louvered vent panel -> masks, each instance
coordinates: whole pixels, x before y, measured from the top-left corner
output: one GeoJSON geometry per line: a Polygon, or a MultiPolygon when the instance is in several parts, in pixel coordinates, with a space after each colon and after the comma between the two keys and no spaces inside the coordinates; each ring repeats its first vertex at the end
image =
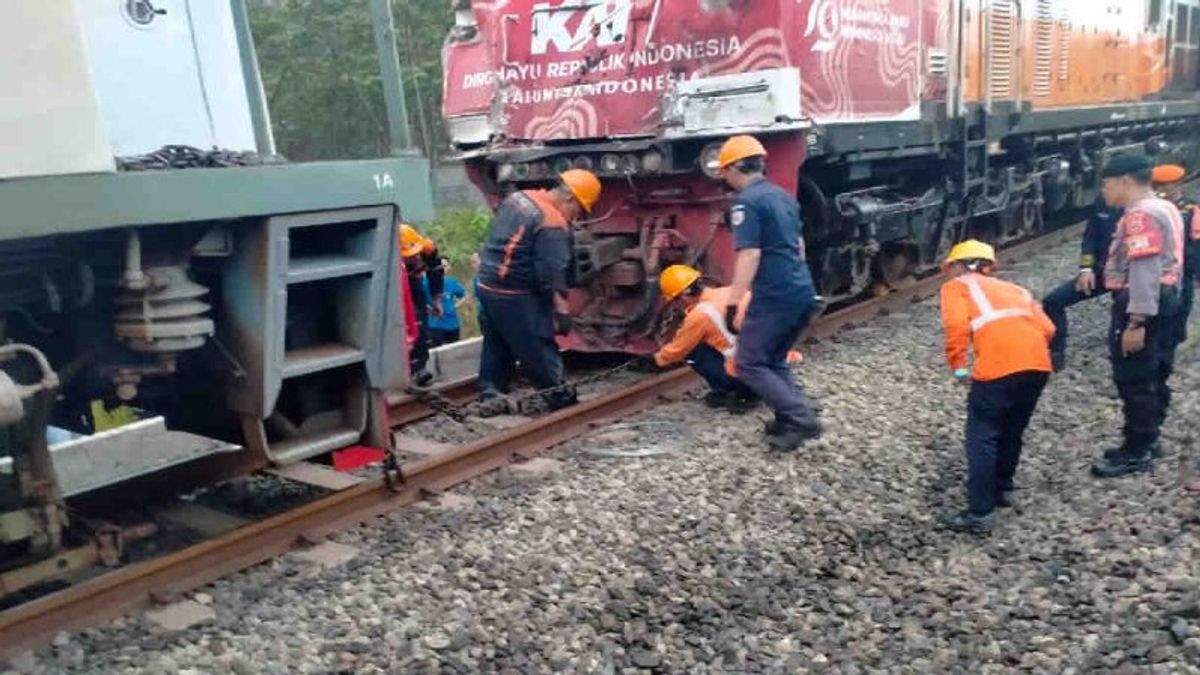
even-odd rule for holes
{"type": "Polygon", "coordinates": [[[927,70],[930,76],[943,76],[947,74],[948,66],[948,57],[946,51],[942,49],[929,49],[927,56],[927,70]]]}
{"type": "Polygon", "coordinates": [[[1011,97],[1014,77],[1014,53],[1017,25],[1015,6],[1015,0],[993,0],[990,4],[988,39],[989,91],[992,98],[1006,99],[1011,97]]]}
{"type": "Polygon", "coordinates": [[[1053,0],[1037,0],[1034,30],[1034,70],[1033,93],[1034,97],[1049,97],[1051,89],[1054,48],[1054,33],[1053,0]]]}
{"type": "Polygon", "coordinates": [[[1071,43],[1073,35],[1073,29],[1067,3],[1060,3],[1059,27],[1058,32],[1058,79],[1063,80],[1068,80],[1070,76],[1071,58],[1071,43]]]}

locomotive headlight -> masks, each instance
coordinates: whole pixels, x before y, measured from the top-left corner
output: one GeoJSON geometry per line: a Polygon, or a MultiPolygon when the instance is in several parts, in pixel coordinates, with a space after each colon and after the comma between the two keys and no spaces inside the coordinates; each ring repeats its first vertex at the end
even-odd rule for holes
{"type": "Polygon", "coordinates": [[[572,163],[570,158],[564,156],[555,160],[554,165],[554,170],[556,174],[560,174],[572,168],[572,163]]]}
{"type": "Polygon", "coordinates": [[[662,154],[656,150],[651,150],[643,154],[641,161],[641,167],[644,172],[649,173],[657,173],[663,170],[664,158],[662,154]]]}
{"type": "Polygon", "coordinates": [[[720,178],[719,155],[721,146],[721,142],[714,142],[704,147],[699,157],[700,167],[703,173],[710,178],[715,179],[720,178]]]}
{"type": "Polygon", "coordinates": [[[625,154],[620,159],[620,171],[626,175],[632,175],[636,174],[641,166],[641,162],[637,156],[633,154],[625,154]]]}
{"type": "Polygon", "coordinates": [[[507,182],[513,179],[514,171],[514,164],[507,163],[499,166],[497,170],[497,178],[498,182],[507,182]]]}
{"type": "Polygon", "coordinates": [[[591,158],[584,155],[580,155],[575,158],[572,163],[572,166],[577,169],[592,170],[593,166],[593,162],[591,158]]]}
{"type": "Polygon", "coordinates": [[[527,179],[529,175],[530,167],[528,164],[518,164],[513,167],[513,178],[516,180],[523,180],[527,179]]]}
{"type": "Polygon", "coordinates": [[[621,169],[621,158],[616,154],[609,153],[601,156],[600,161],[600,170],[605,173],[618,173],[621,169]]]}

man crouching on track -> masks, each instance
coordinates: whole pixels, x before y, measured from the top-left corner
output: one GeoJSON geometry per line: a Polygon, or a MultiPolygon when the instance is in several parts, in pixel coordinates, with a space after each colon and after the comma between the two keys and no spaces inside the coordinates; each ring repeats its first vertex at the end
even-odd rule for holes
{"type": "Polygon", "coordinates": [[[1109,350],[1116,387],[1124,408],[1124,444],[1105,453],[1104,459],[1091,467],[1096,477],[1116,477],[1151,469],[1154,458],[1162,453],[1159,436],[1170,400],[1169,379],[1175,346],[1174,317],[1180,305],[1184,226],[1177,206],[1156,196],[1152,189],[1153,166],[1149,158],[1138,153],[1115,156],[1102,171],[1104,197],[1108,204],[1125,208],[1113,238],[1105,271],[1105,284],[1114,295],[1109,336],[1109,350]]]}
{"type": "Polygon", "coordinates": [[[991,276],[996,261],[993,247],[971,239],[954,246],[944,264],[944,273],[951,278],[941,287],[940,298],[946,342],[946,357],[954,375],[960,382],[971,382],[965,438],[967,465],[967,509],[944,517],[942,523],[956,530],[985,533],[992,529],[994,508],[1013,505],[1013,479],[1018,466],[1025,431],[1052,370],[1049,345],[1055,329],[1053,324],[1027,289],[991,276]],[[974,369],[967,371],[969,348],[974,350],[974,369]]]}
{"type": "MultiPolygon", "coordinates": [[[[727,324],[723,313],[731,287],[710,287],[697,269],[684,265],[671,265],[660,274],[660,291],[664,302],[681,304],[685,313],[682,323],[669,341],[653,357],[656,367],[666,367],[685,361],[706,381],[710,390],[705,397],[705,403],[712,408],[723,408],[735,414],[748,413],[758,402],[758,397],[743,383],[731,374],[734,350],[737,340],[727,324]]],[[[739,308],[738,320],[743,316],[751,296],[746,294],[739,308]]]]}
{"type": "Polygon", "coordinates": [[[551,190],[528,190],[514,193],[504,201],[491,223],[489,236],[480,254],[479,299],[487,327],[484,332],[479,377],[482,402],[500,399],[509,389],[517,363],[538,390],[545,390],[544,405],[552,411],[576,403],[575,391],[563,386],[563,365],[554,334],[568,328],[567,312],[568,268],[572,261],[570,223],[584,213],[589,213],[600,197],[601,183],[595,175],[585,170],[573,169],[561,174],[559,184],[551,190]]]}
{"type": "Polygon", "coordinates": [[[798,202],[794,197],[765,178],[766,149],[752,136],[733,136],[720,149],[716,167],[727,184],[739,192],[728,215],[737,251],[733,282],[726,300],[725,314],[727,326],[734,323],[745,294],[751,289],[754,295],[746,308],[735,353],[736,370],[741,381],[773,409],[776,417],[767,427],[769,447],[782,452],[796,451],[805,441],[819,437],[823,430],[787,362],[787,354],[817,310],[814,284],[805,261],[798,202]]]}

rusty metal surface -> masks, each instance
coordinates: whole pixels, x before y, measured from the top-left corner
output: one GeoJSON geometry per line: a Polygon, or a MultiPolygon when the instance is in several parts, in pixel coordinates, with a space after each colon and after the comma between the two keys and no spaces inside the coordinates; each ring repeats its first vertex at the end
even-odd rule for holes
{"type": "MultiPolygon", "coordinates": [[[[97,623],[151,603],[154,598],[168,598],[288,551],[298,539],[313,541],[339,529],[361,523],[519,459],[531,457],[595,427],[646,408],[699,385],[700,381],[689,369],[681,368],[649,377],[640,382],[452,450],[401,466],[402,481],[393,492],[381,479],[363,483],[184,550],[124,568],[0,613],[0,659],[43,643],[59,631],[97,623]]],[[[826,336],[887,309],[905,306],[936,291],[940,280],[935,276],[921,280],[904,290],[819,318],[808,337],[826,336]]],[[[1010,261],[1078,236],[1081,225],[1013,247],[1004,253],[1004,261],[1010,261]]],[[[415,399],[399,396],[389,399],[393,425],[429,414],[429,408],[415,399]]],[[[472,382],[462,382],[440,391],[445,396],[473,394],[472,382]]]]}

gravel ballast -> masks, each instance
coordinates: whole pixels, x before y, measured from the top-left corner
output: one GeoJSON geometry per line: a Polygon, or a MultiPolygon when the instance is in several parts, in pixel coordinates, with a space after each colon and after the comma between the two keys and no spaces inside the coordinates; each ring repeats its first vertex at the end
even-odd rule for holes
{"type": "MultiPolygon", "coordinates": [[[[963,502],[962,430],[966,389],[953,383],[944,363],[936,301],[927,301],[806,349],[800,376],[821,407],[827,435],[794,455],[768,455],[760,437],[765,411],[736,418],[708,410],[697,399],[669,403],[562,447],[539,471],[502,471],[461,487],[442,504],[404,510],[373,526],[342,533],[335,540],[360,550],[350,561],[326,568],[292,554],[203,588],[216,618],[181,631],[166,632],[140,616],[58,638],[52,646],[8,664],[17,673],[279,673],[1009,673],[1200,673],[1200,492],[1187,489],[1197,479],[1196,420],[1200,420],[1200,374],[1195,343],[1181,351],[1164,458],[1154,473],[1105,482],[1088,476],[1088,464],[1119,439],[1120,407],[1111,384],[1104,343],[1109,302],[1106,298],[1073,308],[1070,369],[1052,378],[1028,433],[1015,509],[1002,511],[992,536],[980,538],[938,529],[936,515],[963,502]]],[[[1074,271],[1074,244],[1049,250],[1003,273],[1040,294],[1074,271]]]]}

